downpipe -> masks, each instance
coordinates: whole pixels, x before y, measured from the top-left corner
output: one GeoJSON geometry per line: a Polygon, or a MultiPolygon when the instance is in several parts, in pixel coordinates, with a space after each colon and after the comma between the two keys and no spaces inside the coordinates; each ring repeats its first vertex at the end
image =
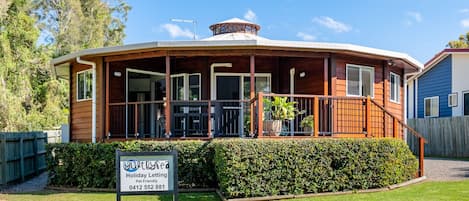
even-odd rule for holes
{"type": "Polygon", "coordinates": [[[81,64],[88,65],[92,66],[92,143],[96,143],[96,63],[94,62],[83,60],[82,61],[80,57],[77,57],[76,60],[77,63],[81,64]]]}

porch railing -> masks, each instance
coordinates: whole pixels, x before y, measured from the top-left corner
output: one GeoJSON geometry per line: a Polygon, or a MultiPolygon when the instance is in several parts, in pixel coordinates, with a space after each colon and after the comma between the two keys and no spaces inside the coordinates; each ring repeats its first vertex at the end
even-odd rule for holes
{"type": "Polygon", "coordinates": [[[164,114],[164,101],[142,101],[144,102],[110,103],[109,106],[109,133],[107,133],[107,138],[159,138],[164,137],[165,132],[164,127],[164,123],[165,119],[164,114]]]}
{"type": "Polygon", "coordinates": [[[418,175],[423,177],[423,165],[424,143],[426,142],[422,135],[406,125],[402,120],[387,110],[369,97],[341,97],[327,96],[305,95],[279,94],[267,94],[259,93],[256,99],[256,116],[255,121],[257,132],[257,137],[261,138],[266,137],[284,137],[307,136],[320,137],[318,136],[341,137],[373,137],[377,138],[388,137],[401,139],[410,138],[416,138],[419,144],[419,152],[417,153],[419,160],[419,170],[418,175]],[[272,120],[272,116],[264,106],[265,99],[271,99],[274,97],[285,97],[290,101],[296,102],[296,107],[300,113],[293,120],[281,120],[281,129],[275,133],[269,126],[264,125],[270,120],[272,120]],[[308,130],[301,126],[301,121],[312,114],[314,126],[308,130]]]}
{"type": "MultiPolygon", "coordinates": [[[[249,100],[204,100],[184,101],[174,100],[170,102],[170,115],[171,126],[170,137],[182,138],[191,137],[207,138],[216,137],[237,137],[252,136],[251,115],[251,109],[253,102],[249,100]]],[[[164,112],[166,105],[164,101],[144,101],[146,102],[109,103],[109,132],[106,137],[110,138],[166,138],[165,121],[167,121],[164,112]]]]}

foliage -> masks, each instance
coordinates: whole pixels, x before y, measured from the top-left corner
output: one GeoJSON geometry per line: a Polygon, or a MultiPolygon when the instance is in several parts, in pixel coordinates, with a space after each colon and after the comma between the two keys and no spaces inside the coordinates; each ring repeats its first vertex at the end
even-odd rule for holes
{"type": "Polygon", "coordinates": [[[0,33],[0,63],[2,67],[0,69],[0,112],[0,131],[21,131],[41,129],[54,127],[66,121],[67,112],[66,105],[60,104],[66,100],[65,95],[68,88],[59,86],[63,82],[52,79],[52,70],[49,64],[49,50],[43,46],[38,46],[37,41],[40,35],[40,31],[36,26],[36,19],[31,15],[32,7],[29,0],[8,0],[0,5],[6,5],[0,11],[0,33]]]}
{"type": "Polygon", "coordinates": [[[102,47],[109,46],[121,45],[125,36],[124,31],[125,25],[124,23],[127,19],[127,14],[131,7],[122,0],[88,0],[84,1],[70,0],[35,0],[36,12],[47,42],[55,48],[54,57],[63,55],[83,49],[102,47]]]}
{"type": "Polygon", "coordinates": [[[269,99],[268,98],[264,99],[264,104],[265,112],[270,112],[272,116],[273,120],[292,120],[294,119],[296,115],[304,113],[302,112],[304,111],[300,111],[295,107],[297,103],[297,102],[287,100],[287,97],[281,97],[275,96],[274,95],[273,100],[269,99]]]}
{"type": "Polygon", "coordinates": [[[312,128],[310,129],[314,128],[314,117],[313,115],[309,115],[305,117],[304,117],[300,123],[300,127],[303,128],[312,128]]]}
{"type": "Polygon", "coordinates": [[[415,176],[418,164],[416,159],[403,141],[394,139],[325,139],[299,140],[247,140],[237,139],[215,141],[213,145],[215,152],[214,163],[220,189],[228,198],[243,197],[324,192],[331,192],[356,189],[364,189],[384,187],[411,179],[415,176]]]}
{"type": "Polygon", "coordinates": [[[459,40],[455,40],[448,42],[447,47],[452,48],[469,48],[469,32],[468,32],[464,35],[460,35],[458,39],[459,40]]]}
{"type": "Polygon", "coordinates": [[[68,96],[69,92],[68,81],[56,79],[53,68],[49,65],[51,58],[82,49],[121,44],[124,36],[124,24],[130,7],[122,0],[89,0],[85,1],[67,0],[0,0],[0,112],[0,131],[25,131],[49,129],[57,127],[66,122],[69,111],[68,106],[68,96]]]}
{"type": "Polygon", "coordinates": [[[50,178],[49,184],[60,186],[73,186],[83,188],[115,188],[115,150],[119,149],[123,151],[169,151],[174,149],[178,151],[178,165],[180,186],[185,188],[202,187],[213,187],[215,184],[215,176],[213,170],[212,158],[213,154],[208,142],[196,141],[158,142],[131,141],[131,142],[89,144],[80,143],[60,144],[48,144],[47,149],[47,161],[50,178]]]}

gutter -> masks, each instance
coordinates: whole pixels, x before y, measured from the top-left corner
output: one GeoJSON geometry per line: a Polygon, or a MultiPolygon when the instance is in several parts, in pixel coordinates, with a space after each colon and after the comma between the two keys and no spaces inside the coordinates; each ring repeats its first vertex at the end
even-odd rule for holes
{"type": "Polygon", "coordinates": [[[96,76],[96,63],[94,62],[83,60],[82,61],[79,55],[77,58],[76,56],[76,62],[80,64],[83,64],[92,66],[92,143],[96,143],[96,76]]]}
{"type": "MultiPolygon", "coordinates": [[[[412,80],[413,79],[422,72],[422,68],[421,70],[420,68],[418,72],[408,73],[404,73],[404,80],[403,78],[404,84],[404,104],[404,122],[407,126],[408,112],[408,103],[407,88],[407,84],[408,80],[412,80]],[[407,76],[413,76],[408,79],[407,80],[407,76]]],[[[404,136],[404,137],[407,142],[407,131],[405,131],[404,136]]],[[[415,94],[415,91],[414,92],[415,94]]]]}

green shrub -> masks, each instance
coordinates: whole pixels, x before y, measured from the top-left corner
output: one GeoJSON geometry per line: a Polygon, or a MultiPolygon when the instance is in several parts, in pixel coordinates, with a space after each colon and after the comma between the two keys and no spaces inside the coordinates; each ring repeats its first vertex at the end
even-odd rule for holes
{"type": "Polygon", "coordinates": [[[392,139],[322,139],[300,140],[248,140],[237,139],[233,140],[217,140],[212,143],[215,151],[214,163],[220,189],[228,198],[275,195],[341,191],[345,190],[379,188],[409,180],[415,176],[418,164],[416,159],[403,141],[392,139]]]}
{"type": "Polygon", "coordinates": [[[209,146],[209,142],[196,141],[158,142],[128,141],[130,142],[89,144],[81,143],[59,144],[49,144],[47,147],[47,161],[50,178],[49,185],[78,187],[83,188],[115,188],[115,150],[118,148],[123,151],[168,151],[174,149],[178,151],[178,177],[180,186],[184,188],[203,187],[216,187],[213,163],[213,153],[209,146]]]}

